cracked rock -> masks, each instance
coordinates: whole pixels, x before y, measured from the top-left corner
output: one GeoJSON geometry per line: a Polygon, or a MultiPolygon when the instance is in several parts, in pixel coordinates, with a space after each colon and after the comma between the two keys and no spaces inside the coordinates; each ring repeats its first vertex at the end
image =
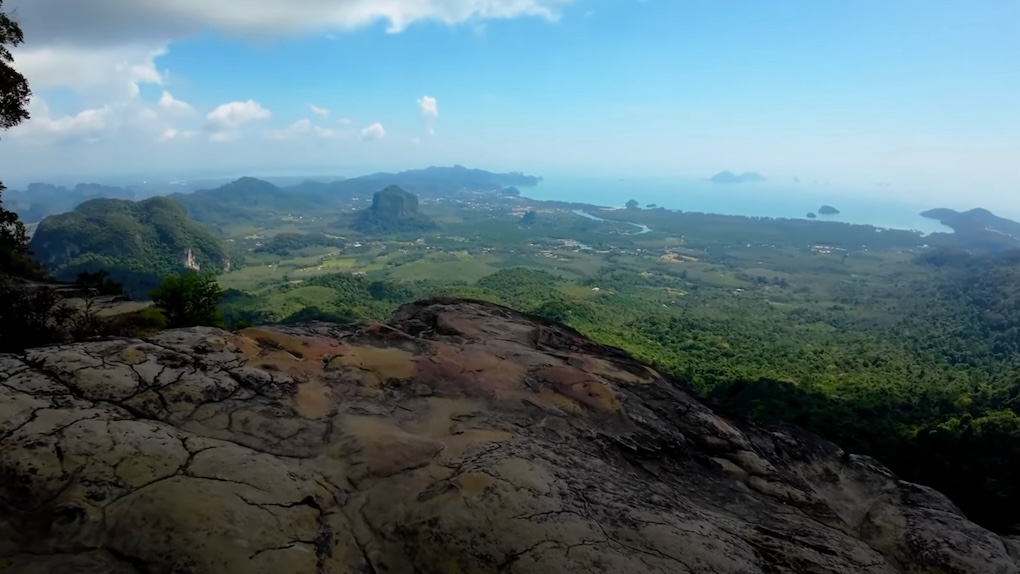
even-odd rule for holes
{"type": "Polygon", "coordinates": [[[323,325],[254,328],[232,333],[206,328],[165,331],[147,340],[94,341],[0,357],[0,570],[6,573],[221,574],[589,573],[824,574],[847,573],[1020,574],[1020,541],[994,534],[968,521],[948,499],[930,488],[901,481],[871,458],[854,456],[796,429],[747,427],[718,417],[672,380],[616,349],[598,345],[565,327],[490,304],[436,298],[406,306],[386,325],[351,326],[323,325]]]}

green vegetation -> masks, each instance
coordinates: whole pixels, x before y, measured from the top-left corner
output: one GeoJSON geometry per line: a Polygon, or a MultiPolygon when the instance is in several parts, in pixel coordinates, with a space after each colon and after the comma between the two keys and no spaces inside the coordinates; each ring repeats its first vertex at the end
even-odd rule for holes
{"type": "MultiPolygon", "coordinates": [[[[24,40],[23,33],[19,25],[7,13],[2,11],[2,0],[0,0],[0,130],[6,130],[19,124],[29,117],[27,106],[31,93],[27,81],[23,75],[11,67],[13,60],[11,49],[21,44],[24,40]]],[[[2,197],[6,187],[0,182],[0,275],[13,275],[17,276],[36,275],[39,268],[28,258],[28,245],[26,229],[16,213],[4,208],[2,197]]]]}
{"type": "Polygon", "coordinates": [[[404,190],[398,186],[389,186],[374,194],[371,206],[360,214],[355,220],[352,226],[355,230],[365,234],[379,234],[426,231],[435,228],[435,224],[419,211],[419,201],[415,195],[404,190]]]}
{"type": "MultiPolygon", "coordinates": [[[[596,340],[623,348],[670,374],[731,416],[766,422],[789,421],[836,441],[852,451],[876,456],[904,477],[944,490],[976,520],[997,528],[1020,516],[1020,466],[994,454],[1020,448],[1015,398],[1020,390],[1009,377],[1018,368],[1020,316],[1020,257],[1007,254],[972,255],[952,248],[954,237],[818,221],[749,218],[641,209],[617,210],[462,193],[442,199],[424,198],[425,207],[444,226],[405,237],[393,230],[338,247],[310,246],[270,260],[246,239],[237,247],[251,249],[248,268],[221,276],[222,284],[232,287],[222,307],[228,325],[268,322],[383,320],[401,304],[435,294],[487,300],[567,323],[596,340]],[[649,226],[654,231],[641,234],[634,224],[649,226]],[[573,213],[582,208],[599,220],[573,213]]],[[[341,222],[307,223],[306,234],[358,235],[341,222]]],[[[259,231],[268,238],[291,225],[259,231]]]]}
{"type": "Polygon", "coordinates": [[[224,292],[217,283],[215,277],[210,274],[200,275],[192,271],[166,277],[162,282],[150,295],[155,307],[159,309],[165,318],[167,327],[222,326],[222,319],[218,304],[224,299],[224,292]]]}
{"type": "Polygon", "coordinates": [[[222,242],[208,230],[190,219],[182,206],[171,198],[157,197],[139,202],[111,199],[96,199],[85,202],[69,213],[48,217],[41,222],[29,246],[36,256],[58,280],[73,281],[81,272],[91,273],[104,269],[114,281],[121,283],[132,297],[141,298],[165,276],[190,267],[219,271],[230,265],[230,258],[222,242]]]}

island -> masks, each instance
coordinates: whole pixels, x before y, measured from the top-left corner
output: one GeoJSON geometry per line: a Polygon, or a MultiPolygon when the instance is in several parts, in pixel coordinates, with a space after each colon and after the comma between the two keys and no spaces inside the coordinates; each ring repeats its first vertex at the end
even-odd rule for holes
{"type": "Polygon", "coordinates": [[[716,174],[708,180],[714,183],[725,184],[752,183],[765,181],[765,178],[759,174],[754,172],[746,172],[739,174],[729,171],[723,171],[716,174]]]}
{"type": "Polygon", "coordinates": [[[829,205],[824,205],[819,208],[817,213],[820,215],[834,215],[841,214],[839,210],[829,205]]]}
{"type": "Polygon", "coordinates": [[[812,212],[808,212],[806,216],[809,219],[815,219],[819,216],[816,213],[812,212]]]}

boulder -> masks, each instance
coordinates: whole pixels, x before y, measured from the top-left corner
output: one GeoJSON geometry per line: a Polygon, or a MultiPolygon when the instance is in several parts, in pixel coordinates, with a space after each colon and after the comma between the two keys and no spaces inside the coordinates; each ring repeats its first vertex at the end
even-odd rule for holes
{"type": "Polygon", "coordinates": [[[401,308],[389,323],[354,327],[325,324],[247,329],[235,334],[209,328],[164,331],[146,340],[95,341],[0,356],[0,571],[15,573],[221,574],[294,573],[695,573],[734,574],[937,573],[1013,574],[1018,572],[1017,543],[970,523],[946,497],[924,486],[901,481],[874,460],[849,454],[795,428],[760,428],[737,424],[713,413],[676,382],[619,350],[594,343],[566,327],[490,304],[436,298],[401,308]]]}

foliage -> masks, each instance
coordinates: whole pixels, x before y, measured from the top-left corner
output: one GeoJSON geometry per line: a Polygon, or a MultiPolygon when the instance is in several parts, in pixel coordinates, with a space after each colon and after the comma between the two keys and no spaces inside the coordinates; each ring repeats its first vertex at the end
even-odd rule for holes
{"type": "Polygon", "coordinates": [[[23,33],[18,23],[2,10],[4,4],[0,1],[0,129],[8,129],[17,125],[29,118],[27,107],[31,94],[27,81],[23,75],[15,70],[11,65],[14,59],[11,49],[21,44],[24,40],[23,33]]]}
{"type": "Polygon", "coordinates": [[[113,199],[96,199],[85,202],[69,213],[48,217],[41,222],[30,244],[37,257],[59,280],[73,281],[82,273],[106,272],[112,280],[121,283],[132,297],[142,299],[164,276],[183,270],[189,254],[202,269],[211,270],[223,269],[231,260],[223,243],[209,231],[190,219],[181,205],[171,198],[156,197],[139,202],[113,199]]]}
{"type": "Polygon", "coordinates": [[[149,295],[153,302],[165,317],[167,327],[222,326],[222,318],[218,306],[224,297],[224,293],[217,283],[215,277],[209,274],[201,275],[192,271],[169,276],[149,295]]]}
{"type": "Polygon", "coordinates": [[[311,247],[330,247],[343,248],[346,243],[343,239],[329,236],[322,233],[313,234],[284,232],[276,235],[266,241],[254,250],[255,253],[265,253],[285,257],[289,257],[302,250],[311,247]]]}
{"type": "Polygon", "coordinates": [[[437,226],[427,217],[419,211],[419,202],[417,196],[406,191],[398,186],[391,185],[373,195],[372,205],[360,214],[353,223],[352,228],[362,233],[369,234],[382,234],[425,231],[433,229],[437,226]]]}
{"type": "Polygon", "coordinates": [[[109,295],[116,296],[125,294],[123,285],[113,280],[105,269],[93,273],[87,272],[80,272],[76,277],[75,284],[93,290],[100,295],[109,295]]]}
{"type": "Polygon", "coordinates": [[[60,295],[48,288],[32,288],[19,284],[12,280],[0,277],[0,323],[3,327],[0,331],[0,353],[15,352],[28,348],[64,342],[71,339],[70,326],[76,314],[73,308],[63,305],[60,295]]]}
{"type": "MultiPolygon", "coordinates": [[[[30,117],[26,107],[31,94],[26,78],[11,66],[13,59],[11,48],[18,46],[24,41],[23,33],[18,23],[2,10],[2,0],[0,0],[0,130],[10,129],[30,117]]],[[[26,230],[16,213],[3,207],[2,194],[6,188],[0,182],[0,274],[19,276],[31,276],[40,274],[37,266],[32,263],[29,254],[26,230]]]]}

